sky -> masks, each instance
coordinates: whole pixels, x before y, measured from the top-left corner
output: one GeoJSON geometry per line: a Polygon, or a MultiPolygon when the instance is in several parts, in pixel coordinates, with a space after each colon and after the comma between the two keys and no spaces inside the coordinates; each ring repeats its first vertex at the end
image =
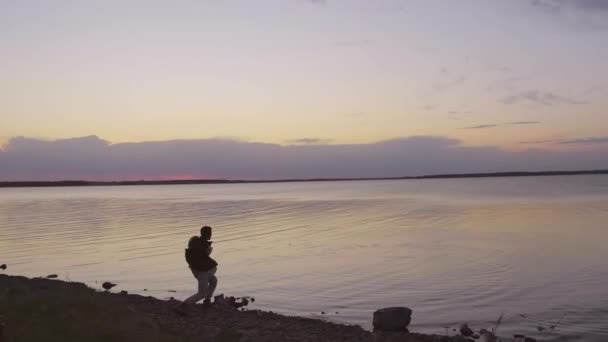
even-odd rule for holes
{"type": "Polygon", "coordinates": [[[54,1],[2,0],[0,10],[0,180],[223,178],[249,179],[331,177],[379,177],[438,173],[522,170],[608,168],[608,0],[271,0],[249,1],[54,1]]]}

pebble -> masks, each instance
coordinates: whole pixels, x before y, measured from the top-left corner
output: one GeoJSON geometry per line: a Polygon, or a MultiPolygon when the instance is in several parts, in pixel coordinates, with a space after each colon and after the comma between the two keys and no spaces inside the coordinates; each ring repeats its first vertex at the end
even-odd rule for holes
{"type": "Polygon", "coordinates": [[[46,277],[46,278],[50,279],[54,279],[58,278],[58,275],[56,274],[51,274],[46,277]]]}
{"type": "Polygon", "coordinates": [[[474,331],[469,327],[467,323],[463,323],[460,327],[459,331],[462,336],[469,337],[473,335],[474,333],[474,331]]]}
{"type": "Polygon", "coordinates": [[[102,284],[102,288],[106,289],[104,290],[109,290],[117,285],[118,284],[114,284],[110,282],[105,282],[102,284]]]}

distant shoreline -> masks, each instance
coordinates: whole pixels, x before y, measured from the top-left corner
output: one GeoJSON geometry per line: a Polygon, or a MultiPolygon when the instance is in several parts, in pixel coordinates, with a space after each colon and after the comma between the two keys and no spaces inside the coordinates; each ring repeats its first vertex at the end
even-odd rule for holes
{"type": "Polygon", "coordinates": [[[415,176],[393,177],[340,178],[287,179],[265,180],[239,180],[217,179],[170,180],[149,180],[127,181],[89,181],[75,180],[53,181],[28,181],[0,182],[0,188],[19,187],[55,187],[100,186],[125,186],[148,185],[185,185],[208,184],[235,184],[258,183],[279,183],[302,182],[321,182],[354,181],[389,180],[410,180],[433,179],[472,178],[524,177],[541,176],[562,176],[585,175],[597,175],[608,174],[608,170],[581,170],[577,171],[549,171],[527,172],[507,172],[483,173],[442,174],[415,176]]]}

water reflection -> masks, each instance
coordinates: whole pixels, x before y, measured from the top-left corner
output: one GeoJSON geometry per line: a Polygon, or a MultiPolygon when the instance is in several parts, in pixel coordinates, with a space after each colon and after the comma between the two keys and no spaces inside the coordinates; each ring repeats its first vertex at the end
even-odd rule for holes
{"type": "Polygon", "coordinates": [[[604,223],[608,218],[608,176],[501,179],[322,183],[31,189],[0,189],[0,251],[12,274],[39,276],[52,273],[96,286],[109,279],[131,293],[145,292],[160,297],[186,297],[195,287],[182,254],[188,238],[204,223],[214,226],[215,257],[218,261],[219,292],[256,296],[259,307],[296,315],[316,315],[322,311],[331,312],[330,319],[369,326],[370,313],[377,308],[398,303],[415,308],[414,329],[438,333],[447,325],[467,321],[478,327],[489,327],[503,311],[506,317],[501,328],[506,334],[516,331],[530,333],[540,324],[554,322],[566,313],[558,336],[582,336],[587,340],[605,340],[608,335],[608,268],[606,264],[608,236],[604,223]]]}

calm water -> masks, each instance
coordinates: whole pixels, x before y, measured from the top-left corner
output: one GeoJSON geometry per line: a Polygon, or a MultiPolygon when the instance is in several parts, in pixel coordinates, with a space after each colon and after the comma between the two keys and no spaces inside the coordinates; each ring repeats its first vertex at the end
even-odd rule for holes
{"type": "Polygon", "coordinates": [[[8,274],[39,276],[56,273],[61,277],[97,286],[106,279],[120,284],[119,290],[158,296],[184,298],[192,293],[196,285],[184,262],[183,252],[187,239],[205,223],[214,226],[214,255],[220,264],[218,293],[256,296],[256,308],[359,324],[369,329],[372,311],[388,305],[406,305],[414,309],[413,330],[437,333],[446,332],[444,327],[467,321],[478,327],[490,327],[502,312],[506,315],[498,331],[505,336],[518,332],[533,334],[539,325],[548,327],[564,317],[555,332],[544,333],[544,338],[565,338],[572,341],[607,341],[608,337],[608,176],[601,176],[519,178],[213,185],[0,189],[0,262],[9,264],[8,274]]]}

